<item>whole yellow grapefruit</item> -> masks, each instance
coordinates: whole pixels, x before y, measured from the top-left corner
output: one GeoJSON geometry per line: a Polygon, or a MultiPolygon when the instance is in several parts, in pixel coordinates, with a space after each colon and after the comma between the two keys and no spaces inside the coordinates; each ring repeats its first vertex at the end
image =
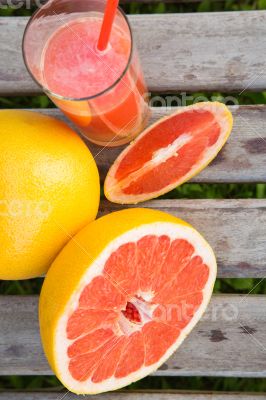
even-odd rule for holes
{"type": "Polygon", "coordinates": [[[1,245],[0,258],[0,279],[24,279],[36,277],[46,273],[53,260],[66,243],[84,226],[89,222],[95,219],[99,204],[100,191],[98,170],[95,162],[90,152],[78,135],[62,122],[53,118],[36,113],[27,111],[1,110],[0,115],[0,241],[1,245]]]}

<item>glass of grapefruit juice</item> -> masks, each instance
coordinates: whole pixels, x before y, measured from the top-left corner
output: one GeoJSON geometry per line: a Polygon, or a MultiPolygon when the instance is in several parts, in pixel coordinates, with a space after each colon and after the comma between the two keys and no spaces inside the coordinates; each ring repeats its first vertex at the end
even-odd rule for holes
{"type": "Polygon", "coordinates": [[[101,146],[117,146],[129,142],[141,132],[147,124],[149,113],[147,91],[137,52],[134,46],[130,25],[123,11],[117,7],[108,44],[105,50],[98,50],[97,45],[103,20],[106,2],[89,0],[50,0],[32,16],[25,30],[23,41],[23,55],[26,66],[32,77],[52,100],[75,125],[82,134],[91,141],[101,146]]]}

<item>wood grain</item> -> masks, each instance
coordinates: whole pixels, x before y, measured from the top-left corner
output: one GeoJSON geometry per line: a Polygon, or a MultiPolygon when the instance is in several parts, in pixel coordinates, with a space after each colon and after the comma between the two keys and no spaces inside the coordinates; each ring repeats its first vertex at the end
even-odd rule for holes
{"type": "MultiPolygon", "coordinates": [[[[234,295],[217,295],[212,298],[206,314],[179,349],[154,375],[161,376],[220,376],[253,377],[266,377],[266,296],[250,295],[246,297],[234,295]]],[[[38,296],[0,296],[0,375],[33,375],[52,374],[43,354],[39,336],[38,317],[38,296]]]]}
{"type": "MultiPolygon", "coordinates": [[[[218,393],[198,392],[176,391],[151,391],[153,392],[145,391],[139,391],[133,392],[127,391],[123,392],[113,392],[97,395],[90,395],[88,399],[95,400],[125,400],[125,398],[128,400],[262,400],[266,399],[266,395],[262,393],[253,394],[239,393],[218,393]]],[[[60,396],[63,396],[67,390],[59,392],[49,392],[45,391],[41,392],[4,392],[0,393],[0,400],[60,400],[60,396]]],[[[70,393],[67,393],[67,400],[77,400],[81,397],[70,393]]]]}
{"type": "MultiPolygon", "coordinates": [[[[234,117],[234,125],[232,133],[226,145],[212,163],[203,171],[191,180],[191,182],[211,183],[214,182],[220,183],[255,182],[266,182],[266,106],[259,106],[236,106],[230,107],[234,117]]],[[[87,144],[94,156],[99,167],[102,180],[103,180],[110,166],[124,147],[104,149],[87,142],[87,144]]],[[[175,111],[177,108],[170,108],[160,107],[158,108],[152,108],[152,114],[151,123],[157,120],[161,117],[175,111]]],[[[61,112],[55,109],[47,109],[45,110],[35,110],[43,113],[61,118],[65,120],[61,112]]]]}
{"type": "MultiPolygon", "coordinates": [[[[185,220],[194,226],[203,235],[213,248],[217,258],[218,268],[218,276],[221,278],[231,277],[235,278],[252,277],[264,278],[266,275],[266,263],[265,265],[266,251],[265,241],[266,233],[266,199],[264,200],[155,200],[141,204],[141,207],[147,207],[156,209],[167,212],[185,220]]],[[[124,208],[106,201],[101,203],[100,211],[99,215],[101,215],[124,208]]]]}
{"type": "MultiPolygon", "coordinates": [[[[266,35],[266,11],[249,11],[245,12],[178,14],[133,15],[129,17],[140,54],[149,89],[154,92],[189,91],[210,91],[217,90],[221,91],[264,90],[266,86],[266,43],[264,39],[266,35]]],[[[28,18],[24,17],[1,17],[0,22],[0,91],[1,95],[30,94],[40,93],[40,89],[33,83],[24,66],[21,53],[21,42],[24,29],[28,18]]]]}

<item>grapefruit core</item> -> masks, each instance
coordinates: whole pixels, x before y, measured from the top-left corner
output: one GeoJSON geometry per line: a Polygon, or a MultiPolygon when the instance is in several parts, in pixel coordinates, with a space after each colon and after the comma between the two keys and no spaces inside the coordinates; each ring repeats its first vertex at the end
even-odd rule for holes
{"type": "Polygon", "coordinates": [[[163,118],[148,128],[120,154],[108,172],[104,186],[105,195],[112,202],[123,204],[133,204],[157,197],[175,188],[190,179],[198,173],[212,161],[225,143],[232,129],[233,120],[231,112],[224,104],[217,102],[205,102],[181,108],[173,114],[163,118]]]}
{"type": "Polygon", "coordinates": [[[40,324],[42,340],[45,352],[52,368],[60,380],[69,390],[78,394],[93,394],[118,389],[153,372],[177,349],[202,315],[210,299],[216,275],[216,261],[212,249],[199,233],[187,223],[163,212],[147,209],[129,209],[107,215],[90,224],[76,235],[65,247],[54,262],[49,270],[43,286],[40,298],[40,324]]]}

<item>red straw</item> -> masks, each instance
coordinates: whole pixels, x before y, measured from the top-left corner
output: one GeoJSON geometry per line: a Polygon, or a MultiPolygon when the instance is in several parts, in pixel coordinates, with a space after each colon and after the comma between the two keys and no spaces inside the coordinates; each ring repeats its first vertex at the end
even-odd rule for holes
{"type": "Polygon", "coordinates": [[[105,9],[103,21],[100,34],[98,41],[97,47],[99,51],[103,51],[106,49],[109,42],[111,31],[119,1],[120,0],[107,0],[106,8],[105,9]]]}

